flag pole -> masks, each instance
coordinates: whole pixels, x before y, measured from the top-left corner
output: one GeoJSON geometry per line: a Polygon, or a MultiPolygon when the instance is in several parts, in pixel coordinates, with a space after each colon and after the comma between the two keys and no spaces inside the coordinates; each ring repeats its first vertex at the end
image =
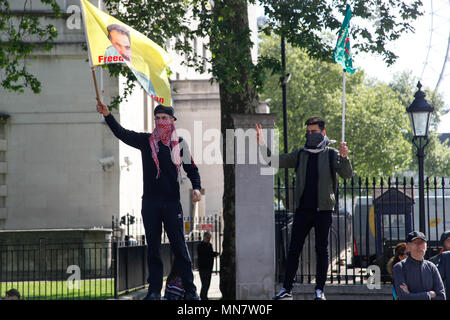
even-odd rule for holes
{"type": "Polygon", "coordinates": [[[94,67],[91,67],[92,73],[93,78],[95,87],[96,94],[96,98],[98,102],[101,102],[99,94],[99,92],[97,84],[95,72],[94,67]]]}
{"type": "Polygon", "coordinates": [[[345,142],[345,101],[346,83],[346,72],[344,68],[343,73],[343,85],[342,104],[342,138],[341,142],[345,142]]]}

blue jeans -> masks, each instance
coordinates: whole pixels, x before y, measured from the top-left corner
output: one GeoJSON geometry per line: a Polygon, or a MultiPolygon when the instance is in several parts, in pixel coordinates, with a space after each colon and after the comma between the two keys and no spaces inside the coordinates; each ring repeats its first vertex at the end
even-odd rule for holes
{"type": "Polygon", "coordinates": [[[147,242],[148,252],[147,262],[149,275],[148,279],[150,293],[160,293],[162,288],[163,280],[163,264],[160,251],[161,243],[162,223],[164,223],[165,230],[168,237],[183,284],[186,293],[196,293],[196,288],[193,282],[193,274],[190,255],[186,245],[184,236],[183,217],[182,207],[180,201],[170,201],[147,199],[142,199],[142,214],[147,242]]]}
{"type": "Polygon", "coordinates": [[[288,252],[286,273],[283,287],[288,291],[292,290],[294,279],[298,268],[300,255],[306,238],[313,226],[315,228],[315,234],[316,268],[316,285],[315,289],[323,290],[325,285],[328,268],[328,260],[329,256],[328,251],[328,239],[329,231],[332,222],[331,211],[327,211],[301,210],[297,209],[294,218],[291,239],[288,252]]]}

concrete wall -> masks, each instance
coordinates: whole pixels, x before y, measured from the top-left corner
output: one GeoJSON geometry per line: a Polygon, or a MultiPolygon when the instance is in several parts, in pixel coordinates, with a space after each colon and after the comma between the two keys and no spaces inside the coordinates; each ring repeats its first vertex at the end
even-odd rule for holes
{"type": "MultiPolygon", "coordinates": [[[[35,52],[35,56],[26,60],[30,72],[40,80],[42,89],[40,94],[34,94],[28,89],[23,94],[11,93],[0,88],[0,111],[10,115],[5,125],[5,136],[6,144],[5,159],[7,171],[4,178],[6,188],[5,207],[0,218],[0,229],[50,229],[110,227],[112,215],[118,215],[120,211],[119,183],[120,179],[119,162],[119,143],[104,123],[101,115],[96,112],[95,92],[90,68],[87,60],[87,52],[81,48],[85,42],[82,29],[67,29],[65,17],[58,19],[52,16],[42,16],[42,22],[54,24],[59,32],[54,48],[49,52],[35,52]],[[110,172],[104,171],[98,160],[112,155],[117,163],[110,172]]],[[[117,79],[110,78],[106,70],[102,79],[97,71],[98,82],[103,84],[106,102],[119,93],[119,85],[117,79]]],[[[14,5],[13,10],[21,8],[18,0],[14,5]]],[[[32,9],[41,10],[45,8],[36,4],[32,9]]],[[[79,4],[79,1],[66,1],[67,5],[72,3],[79,4]]]]}
{"type": "MultiPolygon", "coordinates": [[[[257,114],[255,115],[233,115],[234,124],[236,129],[240,128],[250,133],[246,143],[246,147],[241,149],[235,142],[236,157],[244,155],[245,163],[236,162],[235,169],[235,179],[236,186],[235,190],[236,260],[236,299],[241,300],[270,299],[274,295],[275,283],[275,224],[273,204],[274,195],[273,182],[274,177],[261,170],[270,169],[259,161],[256,165],[250,163],[250,147],[252,143],[257,153],[255,123],[262,124],[263,129],[271,129],[275,126],[276,116],[272,114],[257,114]]],[[[267,138],[265,143],[272,149],[272,138],[267,138]]]]}
{"type": "MultiPolygon", "coordinates": [[[[0,111],[10,114],[6,127],[6,139],[8,147],[6,154],[6,160],[8,164],[7,183],[8,194],[6,200],[7,218],[4,222],[5,229],[65,228],[83,228],[110,224],[112,212],[118,212],[118,174],[106,174],[97,160],[106,156],[117,156],[118,151],[111,133],[106,130],[101,118],[96,112],[91,73],[84,55],[77,58],[60,56],[41,56],[30,66],[30,71],[38,77],[42,84],[42,91],[38,96],[31,93],[18,94],[8,93],[1,89],[0,111]]],[[[105,88],[110,92],[117,92],[117,86],[107,80],[105,88]]]]}
{"type": "MultiPolygon", "coordinates": [[[[11,93],[0,89],[0,111],[10,115],[3,128],[5,133],[0,139],[0,229],[49,229],[110,227],[112,216],[130,214],[140,217],[142,189],[142,168],[140,152],[118,141],[111,132],[95,109],[95,92],[90,68],[87,59],[87,52],[81,48],[85,42],[83,29],[68,29],[66,23],[67,15],[59,19],[50,14],[42,16],[42,22],[54,24],[59,33],[55,47],[49,52],[35,52],[35,61],[32,56],[25,62],[30,64],[29,69],[42,83],[41,94],[34,94],[27,90],[22,94],[11,93]],[[114,157],[114,165],[105,172],[98,159],[114,157]]],[[[203,131],[209,128],[220,128],[220,105],[217,85],[212,86],[206,81],[184,83],[176,81],[172,85],[179,88],[179,94],[174,94],[174,104],[178,118],[177,127],[186,129],[193,133],[194,121],[202,119],[203,131]]],[[[138,85],[128,101],[121,104],[120,109],[112,112],[124,128],[136,131],[153,131],[153,101],[145,96],[138,85]]],[[[201,206],[206,206],[207,215],[220,213],[222,198],[222,165],[203,165],[200,160],[199,168],[206,194],[201,206]]],[[[107,105],[123,88],[123,79],[109,78],[108,71],[97,68],[96,72],[99,89],[105,91],[101,98],[107,105]]],[[[182,204],[186,216],[191,213],[190,181],[186,179],[181,182],[182,204]]],[[[72,4],[79,5],[79,1],[60,1],[63,12],[72,4]]],[[[13,9],[23,9],[23,1],[13,2],[13,9]]],[[[46,6],[33,5],[33,10],[50,9],[46,6]]],[[[174,70],[183,71],[176,64],[174,70]]],[[[96,6],[99,1],[92,1],[96,6]]]]}

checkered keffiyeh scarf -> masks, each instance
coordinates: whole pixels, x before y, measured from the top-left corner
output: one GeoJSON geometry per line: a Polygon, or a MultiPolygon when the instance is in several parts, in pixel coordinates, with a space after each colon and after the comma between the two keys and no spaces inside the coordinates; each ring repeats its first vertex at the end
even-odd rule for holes
{"type": "Polygon", "coordinates": [[[171,149],[171,153],[172,161],[177,169],[177,176],[180,177],[181,158],[180,157],[180,148],[179,144],[178,137],[175,126],[173,122],[169,120],[163,120],[159,119],[155,121],[156,126],[149,139],[150,145],[152,152],[152,157],[157,167],[157,174],[156,178],[160,178],[160,172],[159,161],[157,156],[159,149],[158,142],[160,141],[171,149]]]}

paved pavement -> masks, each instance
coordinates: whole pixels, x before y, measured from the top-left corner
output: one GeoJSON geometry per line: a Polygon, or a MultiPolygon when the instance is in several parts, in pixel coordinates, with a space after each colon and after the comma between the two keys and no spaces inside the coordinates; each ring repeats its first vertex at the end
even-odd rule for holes
{"type": "MultiPolygon", "coordinates": [[[[212,276],[210,288],[208,292],[208,298],[211,300],[217,300],[221,299],[222,295],[219,288],[220,278],[218,272],[217,274],[213,273],[212,276]]],[[[131,293],[119,296],[119,300],[141,300],[145,297],[147,293],[147,289],[143,289],[131,293]]],[[[198,271],[194,271],[194,284],[196,285],[198,294],[200,293],[201,285],[200,277],[198,271]]],[[[163,288],[161,295],[165,294],[164,293],[165,283],[164,281],[163,288]]]]}

